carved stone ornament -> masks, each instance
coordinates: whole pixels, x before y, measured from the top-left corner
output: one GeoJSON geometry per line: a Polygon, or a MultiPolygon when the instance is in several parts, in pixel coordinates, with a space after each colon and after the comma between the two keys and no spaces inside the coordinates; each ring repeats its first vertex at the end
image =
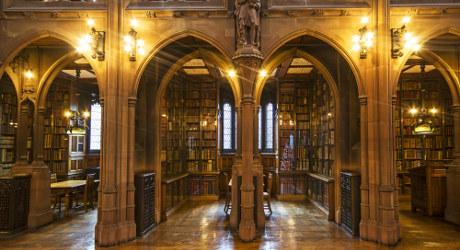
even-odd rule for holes
{"type": "Polygon", "coordinates": [[[409,15],[419,15],[420,14],[420,10],[417,8],[411,8],[408,12],[409,15]]]}
{"type": "Polygon", "coordinates": [[[199,18],[208,18],[209,16],[209,12],[207,11],[200,11],[198,14],[199,18]]]}
{"type": "Polygon", "coordinates": [[[446,9],[442,8],[438,8],[435,10],[435,14],[438,15],[442,15],[447,13],[446,9]]]}
{"type": "Polygon", "coordinates": [[[258,50],[260,44],[259,40],[260,34],[260,20],[261,0],[235,0],[235,15],[237,19],[237,28],[238,34],[237,47],[240,48],[246,45],[250,45],[258,50]]]}
{"type": "Polygon", "coordinates": [[[182,12],[178,11],[174,11],[173,13],[173,17],[176,18],[181,18],[183,16],[182,12]]]}
{"type": "Polygon", "coordinates": [[[57,18],[55,19],[62,18],[62,14],[56,11],[54,11],[51,15],[52,18],[57,18]]]}
{"type": "Polygon", "coordinates": [[[35,100],[35,89],[32,87],[24,87],[26,88],[22,88],[22,94],[21,99],[25,99],[28,98],[32,100],[35,100]]]}
{"type": "Polygon", "coordinates": [[[35,16],[33,12],[23,12],[23,17],[24,15],[25,19],[30,20],[34,18],[35,16]]]}
{"type": "Polygon", "coordinates": [[[292,17],[296,17],[297,15],[297,11],[293,10],[288,10],[287,13],[288,16],[292,17]]]}
{"type": "Polygon", "coordinates": [[[88,16],[89,18],[88,13],[84,12],[78,12],[77,14],[79,18],[88,18],[88,16]]]}
{"type": "Polygon", "coordinates": [[[321,10],[314,10],[313,14],[315,15],[313,16],[320,17],[318,16],[323,16],[324,14],[325,13],[321,10]]]}
{"type": "Polygon", "coordinates": [[[147,11],[146,13],[146,17],[149,18],[155,18],[156,17],[156,13],[153,11],[147,11]]]}
{"type": "Polygon", "coordinates": [[[350,16],[350,11],[348,10],[341,10],[341,12],[340,16],[350,16]]]}

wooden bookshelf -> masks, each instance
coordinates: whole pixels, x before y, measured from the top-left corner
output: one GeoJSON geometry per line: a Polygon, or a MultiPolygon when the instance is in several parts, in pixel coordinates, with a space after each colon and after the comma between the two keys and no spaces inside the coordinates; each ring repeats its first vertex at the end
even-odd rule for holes
{"type": "Polygon", "coordinates": [[[325,176],[333,176],[334,152],[334,136],[335,132],[334,103],[330,90],[325,81],[319,73],[315,72],[310,78],[300,81],[280,82],[278,95],[279,105],[278,115],[279,119],[279,142],[278,199],[303,199],[313,193],[308,188],[309,179],[313,180],[317,174],[325,176]]]}
{"type": "Polygon", "coordinates": [[[0,129],[0,176],[6,175],[13,166],[15,162],[16,155],[15,148],[16,129],[17,123],[17,119],[18,111],[16,94],[13,87],[12,83],[6,82],[2,80],[0,83],[0,122],[1,120],[0,129]]]}
{"type": "MultiPolygon", "coordinates": [[[[162,178],[169,178],[187,173],[190,174],[187,181],[188,185],[189,195],[196,198],[217,198],[219,193],[217,154],[218,146],[217,113],[218,87],[216,82],[185,83],[185,79],[176,76],[167,88],[165,95],[162,101],[161,136],[161,144],[162,178]]],[[[175,196],[175,192],[166,192],[171,196],[175,196]]],[[[169,202],[167,199],[166,204],[175,204],[169,202]]],[[[173,189],[178,192],[180,189],[173,189]]]]}
{"type": "Polygon", "coordinates": [[[447,85],[439,72],[430,73],[410,74],[402,75],[397,90],[397,98],[395,114],[395,143],[396,165],[397,171],[402,172],[417,167],[426,166],[426,162],[430,160],[452,159],[454,150],[453,129],[453,124],[451,108],[452,102],[447,85]],[[422,106],[428,109],[436,108],[438,112],[431,114],[430,121],[437,126],[432,134],[422,135],[418,135],[413,132],[412,125],[416,120],[416,115],[409,113],[412,108],[420,110],[422,106]]]}

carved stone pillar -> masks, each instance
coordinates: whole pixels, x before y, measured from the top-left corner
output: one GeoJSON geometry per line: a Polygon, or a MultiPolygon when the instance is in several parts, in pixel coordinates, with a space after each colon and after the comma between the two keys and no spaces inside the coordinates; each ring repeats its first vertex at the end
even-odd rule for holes
{"type": "Polygon", "coordinates": [[[44,164],[44,132],[43,134],[44,128],[44,122],[45,108],[39,108],[37,111],[36,120],[35,118],[34,135],[34,143],[33,147],[34,157],[34,164],[44,164]]]}
{"type": "Polygon", "coordinates": [[[128,118],[129,123],[128,126],[128,155],[127,184],[127,188],[126,211],[126,217],[127,235],[136,235],[135,214],[135,188],[134,184],[135,146],[135,119],[137,98],[129,98],[128,101],[128,118]]]}
{"type": "MultiPolygon", "coordinates": [[[[255,109],[254,95],[255,81],[262,57],[259,51],[252,46],[247,45],[236,51],[233,59],[238,73],[240,77],[241,95],[240,107],[241,107],[241,135],[241,147],[241,169],[242,183],[239,191],[237,188],[238,184],[238,179],[233,179],[232,188],[233,194],[241,191],[239,199],[237,195],[232,197],[233,201],[231,222],[234,223],[238,221],[238,214],[237,210],[240,209],[241,219],[238,226],[239,230],[239,236],[242,241],[247,242],[254,240],[256,236],[256,222],[254,216],[254,212],[255,202],[259,203],[259,198],[255,201],[254,197],[256,191],[258,197],[263,195],[259,187],[254,187],[253,177],[256,176],[258,180],[257,186],[259,186],[261,176],[257,176],[260,171],[254,171],[254,107],[255,109]]],[[[238,170],[235,168],[232,178],[237,177],[238,170]]],[[[262,204],[257,204],[258,209],[262,204]]]]}
{"type": "MultiPolygon", "coordinates": [[[[34,229],[52,222],[53,216],[50,204],[50,181],[49,168],[41,162],[28,163],[27,150],[28,124],[28,119],[29,113],[33,111],[33,103],[26,101],[21,104],[18,122],[17,139],[17,154],[18,160],[13,168],[9,172],[10,175],[21,174],[27,174],[31,175],[29,208],[28,221],[28,229],[34,229]]],[[[35,120],[35,130],[34,135],[39,132],[36,127],[39,127],[35,120]]],[[[36,141],[33,139],[34,145],[32,145],[35,154],[35,149],[37,148],[36,141]]],[[[43,137],[43,128],[41,131],[43,137]]]]}
{"type": "Polygon", "coordinates": [[[460,197],[460,105],[457,105],[452,108],[453,109],[454,125],[454,141],[455,151],[454,153],[455,159],[453,164],[449,165],[447,172],[447,196],[445,214],[445,219],[448,221],[460,226],[460,199],[457,197],[460,197]]]}
{"type": "Polygon", "coordinates": [[[16,164],[27,164],[28,160],[27,153],[27,148],[28,126],[28,115],[30,111],[30,106],[29,106],[27,101],[20,104],[20,110],[18,120],[17,134],[16,145],[16,164]]]}
{"type": "Polygon", "coordinates": [[[362,235],[368,230],[367,228],[370,223],[375,223],[375,221],[371,221],[370,218],[369,192],[368,166],[368,154],[367,150],[368,132],[368,128],[367,124],[368,118],[367,101],[367,97],[363,96],[359,98],[360,104],[360,109],[361,125],[360,123],[361,131],[361,164],[362,162],[361,169],[361,211],[360,234],[362,235]]]}

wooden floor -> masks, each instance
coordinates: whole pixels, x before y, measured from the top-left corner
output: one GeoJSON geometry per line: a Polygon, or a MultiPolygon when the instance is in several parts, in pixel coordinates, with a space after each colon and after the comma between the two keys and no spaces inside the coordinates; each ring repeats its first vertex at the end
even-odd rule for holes
{"type": "MultiPolygon", "coordinates": [[[[272,201],[273,213],[271,217],[267,218],[266,231],[263,236],[250,243],[243,243],[229,233],[228,224],[229,217],[223,213],[223,202],[208,201],[198,202],[190,202],[176,213],[170,216],[167,222],[156,227],[144,237],[115,247],[100,249],[149,249],[153,248],[166,249],[418,249],[460,249],[460,232],[454,230],[454,225],[445,222],[440,218],[431,218],[418,213],[411,213],[409,203],[407,199],[401,203],[400,221],[403,226],[403,240],[395,247],[389,247],[381,246],[371,242],[362,241],[358,238],[353,238],[334,223],[328,221],[325,215],[311,204],[306,202],[288,202],[272,201]]],[[[97,214],[94,210],[87,213],[77,212],[72,214],[71,219],[58,219],[52,224],[9,240],[0,241],[0,249],[96,249],[94,242],[94,228],[97,214]]]]}

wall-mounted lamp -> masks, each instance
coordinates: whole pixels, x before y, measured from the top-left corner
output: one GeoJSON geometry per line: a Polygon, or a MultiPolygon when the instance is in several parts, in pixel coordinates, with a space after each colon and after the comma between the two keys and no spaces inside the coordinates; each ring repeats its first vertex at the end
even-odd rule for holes
{"type": "Polygon", "coordinates": [[[21,53],[16,56],[9,62],[9,65],[14,73],[16,69],[17,68],[21,66],[24,70],[24,75],[29,79],[33,77],[34,75],[32,72],[32,70],[29,61],[29,55],[21,54],[21,53]],[[26,66],[27,64],[27,68],[26,70],[26,66]]]}
{"type": "Polygon", "coordinates": [[[64,116],[68,119],[68,123],[66,129],[66,133],[69,134],[84,134],[89,127],[86,125],[86,121],[90,116],[90,112],[86,111],[85,111],[81,113],[77,111],[69,110],[64,113],[64,116]]]}
{"type": "Polygon", "coordinates": [[[267,76],[267,72],[265,70],[261,70],[263,71],[260,71],[260,76],[263,77],[267,76]]]}
{"type": "Polygon", "coordinates": [[[368,50],[373,44],[374,33],[368,30],[367,28],[367,24],[369,20],[368,17],[364,17],[360,20],[363,25],[363,27],[359,29],[359,33],[353,37],[354,47],[353,45],[353,50],[361,52],[360,53],[360,58],[363,59],[367,57],[367,52],[368,50]]]}
{"type": "Polygon", "coordinates": [[[228,74],[230,77],[234,77],[236,74],[234,70],[230,70],[229,69],[228,74]]]}
{"type": "Polygon", "coordinates": [[[90,20],[86,21],[91,28],[91,33],[90,33],[79,40],[79,46],[76,48],[79,53],[87,51],[91,51],[92,53],[92,58],[96,59],[96,57],[99,61],[103,61],[105,58],[105,31],[97,31],[94,26],[95,25],[94,21],[90,19],[90,20]]]}
{"type": "Polygon", "coordinates": [[[411,34],[413,33],[408,32],[406,26],[410,21],[410,17],[404,17],[402,21],[403,25],[399,28],[391,28],[392,46],[392,57],[397,58],[403,56],[405,52],[417,51],[420,49],[420,45],[418,43],[418,39],[411,34]]]}
{"type": "Polygon", "coordinates": [[[131,20],[131,29],[128,34],[128,35],[125,36],[125,51],[129,53],[129,57],[130,61],[136,61],[136,58],[137,54],[141,55],[145,54],[144,46],[144,42],[140,39],[136,30],[134,29],[136,28],[138,24],[137,20],[131,20]]]}

